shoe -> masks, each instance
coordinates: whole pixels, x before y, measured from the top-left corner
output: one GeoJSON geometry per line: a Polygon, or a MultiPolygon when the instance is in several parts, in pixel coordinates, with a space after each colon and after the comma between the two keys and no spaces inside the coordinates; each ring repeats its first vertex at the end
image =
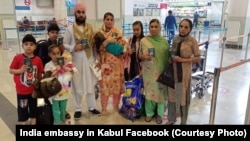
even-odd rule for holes
{"type": "Polygon", "coordinates": [[[166,125],[172,125],[177,121],[168,121],[167,120],[166,125]]]}
{"type": "Polygon", "coordinates": [[[61,125],[70,125],[71,123],[71,121],[66,119],[67,120],[62,121],[61,125]]]}
{"type": "Polygon", "coordinates": [[[71,117],[71,116],[67,111],[65,117],[66,119],[70,119],[71,117]]]}
{"type": "Polygon", "coordinates": [[[158,124],[162,124],[162,118],[160,116],[156,116],[156,123],[158,124]]]}
{"type": "Polygon", "coordinates": [[[146,122],[152,122],[150,121],[154,118],[151,116],[147,116],[145,119],[146,122]]]}
{"type": "Polygon", "coordinates": [[[75,120],[80,119],[82,112],[78,111],[74,113],[74,119],[77,119],[75,120]]]}
{"type": "Polygon", "coordinates": [[[95,115],[100,115],[100,112],[98,110],[94,109],[92,110],[87,110],[90,112],[95,115]]]}

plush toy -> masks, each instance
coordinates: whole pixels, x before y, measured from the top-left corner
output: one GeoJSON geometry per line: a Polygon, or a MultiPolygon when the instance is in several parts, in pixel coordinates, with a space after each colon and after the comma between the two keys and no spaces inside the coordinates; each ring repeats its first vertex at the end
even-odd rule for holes
{"type": "Polygon", "coordinates": [[[68,89],[69,87],[69,82],[71,81],[73,73],[76,73],[77,71],[76,67],[73,65],[72,60],[72,56],[70,52],[66,51],[64,51],[62,55],[62,56],[64,59],[64,64],[59,71],[57,77],[62,86],[63,89],[68,89]],[[72,70],[71,72],[67,71],[66,72],[64,68],[66,67],[71,68],[72,70]]]}
{"type": "Polygon", "coordinates": [[[61,84],[58,80],[57,78],[53,77],[51,77],[52,72],[50,71],[49,71],[45,72],[45,73],[40,81],[35,81],[34,84],[35,89],[32,95],[33,98],[48,98],[55,95],[60,92],[62,88],[61,84]]]}

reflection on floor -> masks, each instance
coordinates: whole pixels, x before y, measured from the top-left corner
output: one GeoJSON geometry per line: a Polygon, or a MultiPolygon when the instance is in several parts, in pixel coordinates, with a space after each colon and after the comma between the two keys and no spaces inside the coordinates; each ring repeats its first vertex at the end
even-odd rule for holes
{"type": "MultiPolygon", "coordinates": [[[[247,100],[250,79],[250,63],[245,64],[224,72],[220,75],[216,105],[215,118],[214,124],[244,124],[247,100]]],[[[3,141],[15,141],[15,135],[14,126],[16,122],[16,96],[12,76],[9,74],[8,70],[10,62],[15,54],[20,51],[16,45],[11,45],[11,51],[2,45],[0,48],[0,83],[1,81],[0,90],[0,105],[1,109],[0,118],[0,136],[3,141]]],[[[231,65],[245,58],[245,49],[241,50],[231,49],[224,49],[222,65],[220,63],[222,50],[219,46],[219,42],[215,42],[209,44],[206,69],[208,71],[213,71],[215,67],[231,65]]],[[[133,122],[124,118],[112,109],[110,100],[109,107],[109,115],[105,117],[103,116],[96,116],[92,115],[87,111],[85,99],[84,98],[82,103],[85,108],[82,117],[77,122],[71,117],[71,124],[129,124],[133,125],[138,124],[151,124],[156,125],[156,123],[153,119],[151,122],[145,122],[143,117],[133,122]]],[[[200,99],[196,94],[192,94],[192,98],[187,124],[209,124],[209,123],[212,93],[213,88],[211,85],[206,91],[205,95],[200,99]]],[[[72,97],[70,95],[67,108],[73,118],[74,113],[72,97]]],[[[100,109],[100,98],[97,101],[97,109],[100,109]]],[[[165,116],[163,124],[167,121],[165,116]]],[[[217,35],[212,38],[217,39],[217,35]]],[[[177,125],[180,122],[178,118],[177,125]]],[[[250,55],[248,51],[248,59],[250,55]]]]}

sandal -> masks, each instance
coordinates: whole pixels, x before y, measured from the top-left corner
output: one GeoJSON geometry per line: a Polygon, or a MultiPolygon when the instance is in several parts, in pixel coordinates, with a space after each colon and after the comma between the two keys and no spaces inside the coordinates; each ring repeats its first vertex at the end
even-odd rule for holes
{"type": "Polygon", "coordinates": [[[162,124],[162,118],[159,116],[157,116],[156,119],[156,123],[158,124],[162,124]]]}
{"type": "Polygon", "coordinates": [[[108,114],[109,113],[105,110],[104,109],[101,113],[101,116],[107,116],[108,114]]]}
{"type": "Polygon", "coordinates": [[[168,121],[167,120],[166,125],[173,125],[176,121],[177,120],[173,121],[168,121]]]}
{"type": "Polygon", "coordinates": [[[114,111],[119,112],[119,108],[118,107],[114,107],[114,111]]]}
{"type": "Polygon", "coordinates": [[[149,116],[145,117],[145,119],[146,122],[152,122],[150,121],[154,118],[152,116],[149,116]]]}
{"type": "Polygon", "coordinates": [[[71,116],[67,111],[65,117],[66,119],[70,119],[71,117],[71,116]]]}

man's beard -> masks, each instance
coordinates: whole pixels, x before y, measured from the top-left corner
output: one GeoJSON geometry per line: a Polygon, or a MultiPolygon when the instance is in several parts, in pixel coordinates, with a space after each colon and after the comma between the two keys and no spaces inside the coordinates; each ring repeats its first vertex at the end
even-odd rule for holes
{"type": "Polygon", "coordinates": [[[77,16],[75,20],[77,24],[85,24],[86,21],[86,17],[81,18],[77,18],[77,16]]]}

